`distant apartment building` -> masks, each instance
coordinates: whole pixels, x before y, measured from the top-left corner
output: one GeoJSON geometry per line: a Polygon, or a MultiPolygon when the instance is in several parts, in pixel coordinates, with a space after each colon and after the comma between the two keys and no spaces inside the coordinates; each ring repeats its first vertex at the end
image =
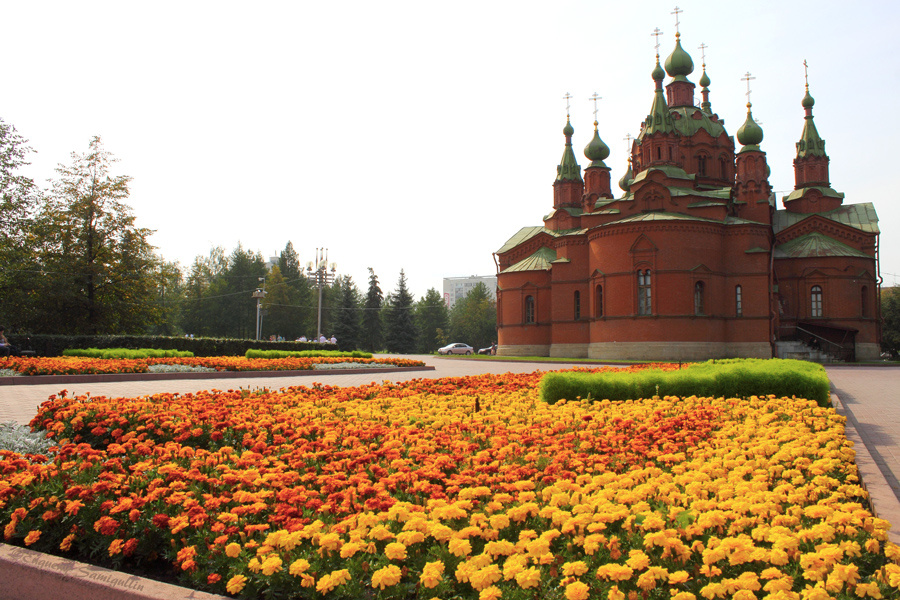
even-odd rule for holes
{"type": "Polygon", "coordinates": [[[496,276],[473,276],[466,277],[452,277],[443,279],[443,289],[444,299],[447,304],[448,308],[452,308],[457,301],[463,298],[475,287],[480,283],[484,284],[490,293],[492,299],[496,300],[496,290],[497,280],[496,276]]]}

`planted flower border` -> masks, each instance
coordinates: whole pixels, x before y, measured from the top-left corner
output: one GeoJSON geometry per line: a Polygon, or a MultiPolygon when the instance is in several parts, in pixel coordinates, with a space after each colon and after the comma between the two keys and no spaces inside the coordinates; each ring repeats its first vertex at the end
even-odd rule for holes
{"type": "Polygon", "coordinates": [[[551,406],[538,398],[539,373],[492,375],[344,388],[324,386],[291,388],[280,393],[236,391],[123,399],[53,397],[31,423],[60,444],[52,458],[0,452],[0,517],[6,541],[119,568],[162,563],[189,587],[246,598],[326,598],[605,599],[896,598],[900,592],[900,548],[886,541],[889,524],[868,512],[841,415],[805,399],[767,397],[733,398],[663,397],[621,402],[561,401],[551,406]]]}
{"type": "Polygon", "coordinates": [[[26,376],[128,373],[148,373],[153,365],[179,365],[187,367],[203,367],[221,371],[266,371],[311,370],[320,365],[336,365],[349,362],[360,365],[410,367],[424,366],[422,361],[399,358],[304,357],[277,358],[211,357],[167,357],[132,359],[108,359],[77,357],[13,357],[0,362],[0,367],[26,376]]]}

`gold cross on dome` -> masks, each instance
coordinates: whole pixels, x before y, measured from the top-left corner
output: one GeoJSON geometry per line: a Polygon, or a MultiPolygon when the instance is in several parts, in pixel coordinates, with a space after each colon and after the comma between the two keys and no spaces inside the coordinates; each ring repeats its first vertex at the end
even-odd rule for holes
{"type": "Polygon", "coordinates": [[[567,119],[570,115],[570,100],[573,96],[569,93],[567,91],[563,98],[566,100],[566,109],[567,119]]]}
{"type": "Polygon", "coordinates": [[[603,99],[595,91],[592,96],[588,98],[594,102],[594,109],[593,111],[595,124],[598,120],[598,110],[597,101],[603,99]]]}
{"type": "Polygon", "coordinates": [[[680,35],[679,30],[680,23],[679,18],[679,14],[683,12],[685,12],[677,6],[676,6],[673,12],[669,14],[674,14],[676,18],[676,24],[675,22],[676,30],[676,36],[680,35]]]}
{"type": "Polygon", "coordinates": [[[748,99],[748,105],[750,102],[750,96],[751,92],[750,85],[750,81],[756,79],[756,77],[751,76],[751,73],[749,71],[740,79],[747,82],[747,90],[746,94],[748,99]]]}
{"type": "Polygon", "coordinates": [[[625,138],[622,138],[626,141],[627,145],[627,152],[630,154],[632,144],[632,140],[636,139],[628,133],[625,138]]]}
{"type": "Polygon", "coordinates": [[[803,62],[804,68],[804,70],[805,86],[808,93],[808,66],[807,61],[805,58],[803,62]]]}
{"type": "Polygon", "coordinates": [[[705,43],[701,43],[701,45],[697,48],[701,50],[702,54],[702,64],[705,69],[705,49],[709,47],[705,43]]]}
{"type": "Polygon", "coordinates": [[[659,51],[660,45],[659,40],[659,36],[663,34],[663,33],[658,27],[650,34],[656,38],[655,47],[657,59],[659,56],[659,51]]]}

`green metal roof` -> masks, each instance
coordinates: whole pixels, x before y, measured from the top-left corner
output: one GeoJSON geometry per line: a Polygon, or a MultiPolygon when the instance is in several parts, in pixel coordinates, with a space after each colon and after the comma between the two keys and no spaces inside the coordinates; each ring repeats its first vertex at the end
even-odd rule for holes
{"type": "Polygon", "coordinates": [[[687,188],[669,187],[669,190],[672,196],[677,197],[682,197],[693,196],[717,200],[727,201],[731,196],[731,188],[720,188],[705,190],[698,190],[687,188]]]}
{"type": "Polygon", "coordinates": [[[581,169],[576,160],[572,146],[571,137],[574,131],[567,117],[567,123],[563,131],[566,138],[566,142],[563,155],[560,163],[557,168],[557,181],[581,181],[581,169]]]}
{"type": "Polygon", "coordinates": [[[531,227],[523,227],[506,242],[496,253],[501,254],[510,250],[538,234],[545,233],[555,237],[555,232],[552,231],[542,226],[535,226],[531,227]]]}
{"type": "Polygon", "coordinates": [[[645,120],[644,126],[637,139],[640,140],[646,135],[659,132],[670,133],[675,131],[674,119],[671,115],[667,105],[663,90],[660,88],[655,90],[650,112],[645,120]]]}
{"type": "Polygon", "coordinates": [[[637,222],[666,221],[697,221],[722,224],[721,221],[677,213],[661,212],[648,212],[634,215],[609,223],[603,224],[604,227],[617,224],[637,222]]]}
{"type": "Polygon", "coordinates": [[[637,174],[634,179],[632,185],[639,182],[648,177],[651,172],[656,171],[662,171],[670,178],[688,180],[693,180],[695,177],[686,173],[683,168],[670,165],[651,166],[637,174]]]}
{"type": "Polygon", "coordinates": [[[528,257],[518,262],[504,270],[500,273],[545,270],[551,269],[551,262],[557,259],[556,251],[550,248],[542,247],[528,257]]]}
{"type": "Polygon", "coordinates": [[[808,190],[818,190],[824,197],[828,197],[842,199],[846,196],[842,193],[837,191],[830,187],[824,186],[809,186],[793,190],[792,192],[783,198],[783,201],[789,201],[801,198],[808,190]]]}
{"type": "Polygon", "coordinates": [[[835,256],[874,258],[866,254],[819,232],[812,232],[775,247],[775,258],[799,258],[835,256]]]}
{"type": "Polygon", "coordinates": [[[798,158],[810,156],[825,156],[825,142],[820,136],[815,126],[811,112],[811,107],[808,110],[800,140],[796,145],[798,158]]]}
{"type": "Polygon", "coordinates": [[[779,210],[775,212],[773,220],[773,229],[776,234],[799,222],[812,216],[817,215],[868,233],[880,233],[878,226],[878,218],[872,203],[847,204],[832,211],[808,214],[795,213],[784,210],[779,210]]]}
{"type": "Polygon", "coordinates": [[[676,107],[671,110],[672,113],[678,113],[681,118],[674,119],[674,125],[677,132],[681,135],[690,137],[701,129],[706,130],[714,139],[726,133],[724,126],[719,122],[713,121],[708,113],[703,112],[700,108],[692,107],[676,107]],[[694,118],[694,114],[699,114],[701,118],[694,118]]]}

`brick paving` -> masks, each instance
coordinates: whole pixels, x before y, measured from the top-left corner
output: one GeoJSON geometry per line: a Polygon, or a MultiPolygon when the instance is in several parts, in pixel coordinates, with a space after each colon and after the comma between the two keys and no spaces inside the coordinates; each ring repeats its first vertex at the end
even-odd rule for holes
{"type": "MultiPolygon", "coordinates": [[[[435,370],[392,373],[338,374],[323,372],[301,376],[221,379],[112,382],[86,382],[59,384],[21,385],[0,385],[0,423],[13,420],[26,425],[36,413],[37,406],[64,388],[70,395],[88,393],[93,396],[122,397],[135,397],[164,392],[188,393],[212,389],[275,389],[317,383],[339,386],[353,386],[385,381],[397,382],[418,378],[439,378],[491,373],[546,371],[581,366],[585,364],[507,362],[496,360],[470,360],[426,355],[409,357],[423,361],[435,370]]],[[[858,464],[878,515],[894,524],[891,534],[893,541],[900,543],[900,410],[900,368],[882,367],[826,366],[835,393],[840,401],[838,409],[848,418],[847,436],[856,443],[858,464]]]]}

